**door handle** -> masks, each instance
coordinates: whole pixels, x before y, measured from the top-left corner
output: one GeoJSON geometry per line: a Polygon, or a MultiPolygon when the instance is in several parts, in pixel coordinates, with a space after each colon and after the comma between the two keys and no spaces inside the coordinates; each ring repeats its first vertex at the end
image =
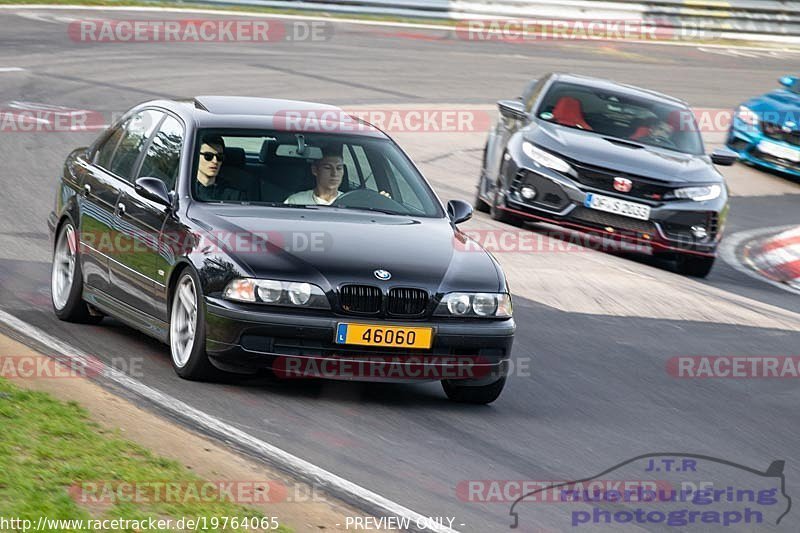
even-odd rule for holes
{"type": "Polygon", "coordinates": [[[90,184],[84,184],[84,187],[83,187],[85,195],[87,196],[91,194],[91,189],[92,189],[90,184]]]}
{"type": "Polygon", "coordinates": [[[118,207],[117,205],[119,216],[123,216],[125,214],[126,208],[125,204],[121,203],[118,203],[118,207]]]}

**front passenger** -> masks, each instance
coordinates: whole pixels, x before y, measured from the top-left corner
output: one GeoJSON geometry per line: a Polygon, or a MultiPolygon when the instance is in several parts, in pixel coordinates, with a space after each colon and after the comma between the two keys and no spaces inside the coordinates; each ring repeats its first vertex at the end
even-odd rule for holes
{"type": "Polygon", "coordinates": [[[225,180],[218,177],[224,158],[224,141],[221,136],[206,136],[202,140],[199,152],[198,172],[194,185],[194,198],[201,201],[211,202],[220,201],[241,201],[241,192],[230,186],[225,180]]]}

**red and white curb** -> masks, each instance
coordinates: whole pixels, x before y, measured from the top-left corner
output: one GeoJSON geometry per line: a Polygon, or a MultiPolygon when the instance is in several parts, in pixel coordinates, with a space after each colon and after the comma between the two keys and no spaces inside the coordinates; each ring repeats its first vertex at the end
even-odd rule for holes
{"type": "Polygon", "coordinates": [[[785,284],[796,289],[800,289],[800,227],[796,227],[772,236],[753,240],[745,246],[742,252],[743,259],[750,267],[763,276],[773,281],[785,284]]]}

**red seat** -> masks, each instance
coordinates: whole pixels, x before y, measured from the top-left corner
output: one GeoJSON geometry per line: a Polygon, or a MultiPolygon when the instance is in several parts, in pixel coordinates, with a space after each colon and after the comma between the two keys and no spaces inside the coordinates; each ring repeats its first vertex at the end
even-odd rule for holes
{"type": "Polygon", "coordinates": [[[578,127],[587,130],[592,130],[592,128],[586,121],[583,114],[581,102],[577,98],[565,96],[560,98],[553,109],[553,118],[559,124],[574,127],[578,127]]]}
{"type": "Polygon", "coordinates": [[[633,140],[637,140],[644,137],[648,136],[651,132],[651,128],[644,126],[639,126],[637,129],[629,138],[633,140]]]}

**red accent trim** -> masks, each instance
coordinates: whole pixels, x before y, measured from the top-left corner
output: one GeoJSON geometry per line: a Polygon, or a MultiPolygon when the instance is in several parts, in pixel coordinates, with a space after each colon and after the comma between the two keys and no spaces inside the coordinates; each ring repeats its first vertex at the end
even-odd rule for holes
{"type": "Polygon", "coordinates": [[[561,226],[571,226],[589,233],[599,233],[605,235],[609,235],[630,241],[646,244],[663,249],[706,257],[716,257],[716,253],[700,252],[701,251],[682,249],[667,245],[660,241],[652,240],[647,240],[618,233],[613,233],[605,231],[601,229],[583,225],[569,221],[551,219],[546,217],[532,214],[507,207],[499,206],[498,204],[497,208],[527,217],[545,221],[561,226]]]}

